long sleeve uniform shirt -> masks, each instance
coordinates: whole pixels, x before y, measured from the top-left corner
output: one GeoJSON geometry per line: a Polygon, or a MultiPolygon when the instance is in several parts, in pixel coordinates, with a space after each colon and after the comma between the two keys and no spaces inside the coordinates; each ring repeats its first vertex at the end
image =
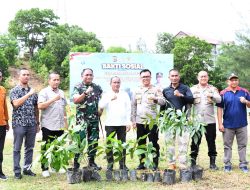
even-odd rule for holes
{"type": "Polygon", "coordinates": [[[157,114],[157,105],[163,105],[165,104],[165,100],[161,92],[155,86],[151,85],[152,86],[146,87],[140,86],[138,89],[133,92],[131,103],[132,107],[132,111],[131,118],[132,122],[135,122],[141,124],[145,124],[146,120],[147,122],[149,118],[148,119],[149,114],[152,118],[155,118],[157,114]],[[151,96],[155,96],[157,99],[156,101],[152,100],[151,96]]]}
{"type": "Polygon", "coordinates": [[[190,88],[194,98],[194,102],[193,107],[194,105],[194,110],[195,114],[197,114],[199,122],[202,122],[207,124],[216,123],[215,117],[214,114],[214,104],[216,103],[220,103],[221,101],[221,97],[218,91],[214,86],[210,85],[208,85],[205,87],[204,88],[197,84],[190,88]],[[212,97],[209,96],[209,97],[206,95],[210,94],[212,97]]]}

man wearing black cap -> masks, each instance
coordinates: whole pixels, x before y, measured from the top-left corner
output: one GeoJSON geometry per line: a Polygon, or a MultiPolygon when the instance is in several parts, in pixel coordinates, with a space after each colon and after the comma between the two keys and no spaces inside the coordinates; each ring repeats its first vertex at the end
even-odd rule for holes
{"type": "Polygon", "coordinates": [[[250,96],[249,91],[245,89],[238,86],[239,84],[239,79],[236,74],[232,73],[228,78],[227,82],[229,86],[221,92],[222,102],[217,104],[218,108],[217,112],[218,116],[219,131],[223,132],[224,152],[224,165],[225,163],[224,170],[226,172],[230,172],[232,169],[231,156],[232,158],[232,146],[235,135],[236,137],[238,146],[239,162],[240,160],[239,167],[245,174],[249,171],[247,166],[248,162],[246,160],[246,150],[248,137],[247,128],[248,123],[247,122],[247,108],[245,107],[250,107],[250,96]],[[223,117],[223,123],[222,120],[222,115],[223,117]]]}

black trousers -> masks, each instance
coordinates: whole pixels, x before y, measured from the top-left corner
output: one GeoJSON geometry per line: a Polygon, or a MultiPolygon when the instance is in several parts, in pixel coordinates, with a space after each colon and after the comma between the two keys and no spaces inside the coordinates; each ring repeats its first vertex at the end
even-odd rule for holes
{"type": "MultiPolygon", "coordinates": [[[[151,130],[150,130],[148,125],[140,124],[137,123],[136,125],[137,127],[137,139],[138,139],[143,136],[147,134],[148,134],[149,143],[150,142],[152,142],[153,146],[156,150],[156,157],[154,159],[154,163],[156,167],[158,167],[159,151],[160,148],[158,143],[159,135],[158,128],[155,124],[151,130]]],[[[146,145],[147,138],[143,139],[138,142],[138,145],[146,145]]],[[[142,163],[142,161],[145,157],[145,154],[142,154],[140,159],[140,163],[142,163]]]]}
{"type": "MultiPolygon", "coordinates": [[[[123,141],[121,142],[126,142],[126,126],[105,126],[106,136],[107,137],[112,133],[114,132],[114,135],[111,137],[115,137],[113,136],[117,135],[117,139],[123,141]]],[[[113,155],[113,151],[111,150],[107,152],[107,157],[108,165],[113,165],[114,161],[113,155]]],[[[126,149],[124,149],[123,152],[123,156],[121,160],[119,162],[120,166],[124,166],[125,165],[126,155],[126,149]]],[[[107,141],[107,144],[112,143],[109,141],[107,141]]]]}
{"type": "MultiPolygon", "coordinates": [[[[41,147],[42,152],[46,151],[46,144],[47,144],[63,134],[64,132],[63,130],[59,130],[53,131],[48,129],[44,127],[40,130],[42,130],[42,141],[45,141],[46,142],[45,145],[41,147]]],[[[48,166],[47,168],[44,164],[41,164],[42,171],[48,170],[48,166]]]]}
{"type": "MultiPolygon", "coordinates": [[[[209,125],[205,126],[206,130],[205,135],[207,143],[208,149],[208,155],[209,157],[214,156],[216,157],[217,155],[215,140],[216,138],[216,124],[214,123],[212,124],[207,124],[209,125]]],[[[198,155],[199,150],[199,146],[201,142],[202,136],[198,139],[198,140],[197,144],[194,143],[194,139],[192,139],[191,149],[191,153],[190,155],[192,159],[196,159],[198,155]]]]}
{"type": "Polygon", "coordinates": [[[2,164],[3,160],[3,152],[5,140],[6,134],[6,126],[0,126],[0,166],[2,164]]]}

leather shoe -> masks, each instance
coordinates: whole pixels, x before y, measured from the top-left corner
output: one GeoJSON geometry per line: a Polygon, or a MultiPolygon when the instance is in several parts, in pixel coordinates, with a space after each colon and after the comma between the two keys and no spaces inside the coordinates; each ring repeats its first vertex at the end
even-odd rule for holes
{"type": "Polygon", "coordinates": [[[23,175],[34,176],[35,176],[37,175],[30,170],[23,170],[23,175]]]}
{"type": "Polygon", "coordinates": [[[15,177],[15,179],[19,179],[19,181],[22,177],[21,173],[15,173],[14,179],[15,177]]]}
{"type": "Polygon", "coordinates": [[[210,169],[213,170],[218,170],[219,168],[215,165],[217,164],[210,164],[210,169]]]}
{"type": "Polygon", "coordinates": [[[0,180],[7,180],[7,177],[5,176],[6,175],[1,172],[0,173],[0,180]]]}
{"type": "Polygon", "coordinates": [[[138,164],[140,165],[135,169],[138,170],[144,170],[145,168],[146,167],[142,164],[138,164]]]}

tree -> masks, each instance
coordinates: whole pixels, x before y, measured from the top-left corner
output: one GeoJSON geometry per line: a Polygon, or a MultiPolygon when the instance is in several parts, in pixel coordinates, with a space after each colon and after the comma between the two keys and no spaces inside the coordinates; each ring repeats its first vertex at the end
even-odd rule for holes
{"type": "Polygon", "coordinates": [[[19,50],[17,41],[13,36],[5,34],[6,35],[0,35],[0,49],[4,50],[3,51],[4,56],[7,60],[8,61],[8,65],[14,65],[16,61],[16,58],[18,54],[19,50]]]}
{"type": "Polygon", "coordinates": [[[193,85],[197,83],[197,75],[199,71],[203,70],[208,71],[208,70],[212,70],[213,66],[213,63],[211,58],[211,54],[212,46],[203,40],[199,40],[198,38],[194,37],[183,37],[185,38],[181,38],[175,39],[174,50],[173,48],[172,52],[174,55],[174,67],[180,71],[181,79],[182,77],[182,82],[188,85],[193,85]]]}
{"type": "Polygon", "coordinates": [[[227,76],[224,75],[222,68],[218,66],[214,66],[212,70],[210,70],[208,74],[209,74],[209,84],[210,84],[214,86],[220,91],[224,89],[225,88],[227,84],[226,83],[227,76]]]}
{"type": "Polygon", "coordinates": [[[95,34],[86,32],[78,26],[70,26],[67,24],[63,25],[59,25],[50,30],[46,37],[46,42],[45,46],[36,53],[32,60],[32,68],[34,68],[43,76],[47,76],[49,71],[57,71],[64,80],[62,80],[61,86],[63,89],[67,89],[69,85],[69,59],[68,55],[70,51],[79,52],[77,51],[90,52],[100,52],[103,48],[103,47],[99,39],[97,39],[95,34]]]}
{"type": "Polygon", "coordinates": [[[164,32],[165,33],[160,33],[157,35],[156,50],[157,53],[170,53],[171,51],[174,47],[174,38],[172,34],[164,32]]]}
{"type": "Polygon", "coordinates": [[[28,48],[29,50],[30,56],[33,57],[34,51],[37,47],[38,48],[42,47],[45,43],[44,39],[45,35],[49,32],[50,29],[57,25],[57,24],[56,20],[60,18],[54,14],[52,10],[48,9],[41,10],[38,8],[33,8],[29,10],[19,10],[16,14],[14,20],[10,21],[9,26],[9,32],[18,39],[22,44],[23,42],[23,46],[28,48]]]}
{"type": "Polygon", "coordinates": [[[3,80],[4,80],[9,76],[8,67],[8,60],[5,58],[3,50],[0,50],[0,70],[1,70],[4,77],[3,80]]]}
{"type": "Polygon", "coordinates": [[[103,47],[100,40],[98,39],[97,38],[95,33],[89,32],[84,31],[82,28],[76,25],[70,26],[67,24],[63,24],[65,25],[60,25],[54,28],[53,28],[52,32],[53,31],[56,33],[58,33],[66,35],[67,39],[71,41],[72,42],[71,47],[72,47],[76,45],[82,46],[80,45],[86,45],[91,47],[95,47],[97,52],[101,52],[103,49],[103,47]]]}
{"type": "Polygon", "coordinates": [[[222,52],[218,57],[216,64],[216,66],[220,68],[222,71],[223,76],[226,77],[231,73],[233,73],[237,74],[240,78],[240,85],[250,90],[250,83],[249,79],[250,71],[249,63],[250,57],[250,38],[247,36],[245,36],[238,34],[239,43],[241,43],[239,45],[233,44],[226,44],[222,46],[221,51],[222,52]]]}
{"type": "Polygon", "coordinates": [[[127,50],[125,48],[117,46],[112,46],[108,48],[106,52],[109,53],[127,53],[127,50]]]}
{"type": "MultiPolygon", "coordinates": [[[[69,55],[66,57],[65,58],[63,62],[62,61],[60,73],[63,75],[61,76],[65,76],[65,77],[61,84],[65,89],[68,88],[70,80],[69,71],[69,55]]],[[[69,51],[72,52],[97,52],[95,47],[92,47],[87,45],[84,45],[80,46],[75,46],[69,51]]]]}

